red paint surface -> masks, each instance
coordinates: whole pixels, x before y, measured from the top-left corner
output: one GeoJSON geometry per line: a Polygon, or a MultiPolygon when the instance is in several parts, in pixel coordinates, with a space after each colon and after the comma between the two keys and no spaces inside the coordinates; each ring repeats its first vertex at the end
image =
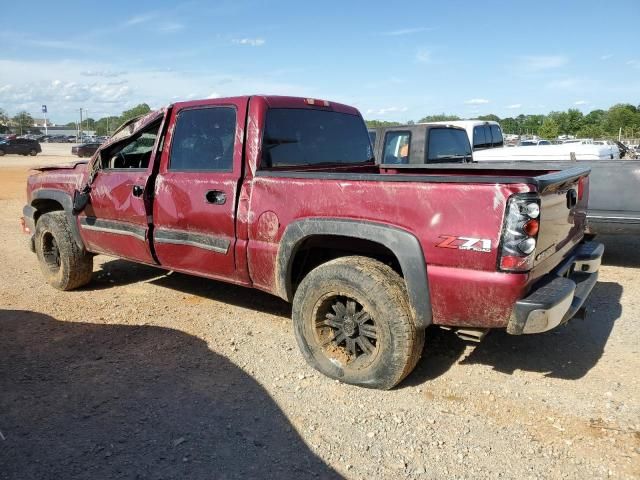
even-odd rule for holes
{"type": "MultiPolygon", "coordinates": [[[[146,171],[118,172],[99,172],[94,183],[88,215],[146,226],[148,215],[155,227],[212,235],[230,241],[226,255],[190,246],[159,244],[153,245],[161,267],[252,286],[276,294],[276,258],[282,233],[291,222],[310,217],[327,217],[376,222],[405,230],[419,238],[426,260],[434,322],[438,324],[505,327],[515,301],[524,296],[532,280],[559,262],[557,255],[529,274],[510,274],[496,272],[498,248],[507,197],[515,193],[532,191],[533,187],[528,185],[360,181],[255,177],[261,155],[261,142],[266,110],[271,107],[315,108],[300,98],[257,96],[178,103],[168,109],[168,127],[162,153],[154,158],[146,171]],[[238,120],[232,172],[172,172],[167,169],[175,116],[181,109],[210,105],[232,105],[236,107],[238,120]],[[462,236],[491,240],[491,252],[437,247],[448,236],[462,236]],[[145,205],[144,200],[132,196],[131,189],[136,183],[153,189],[153,201],[145,205]],[[221,190],[228,196],[225,205],[211,205],[204,200],[207,190],[221,190]],[[152,172],[159,173],[153,185],[147,185],[152,172]]],[[[89,250],[109,253],[147,263],[152,263],[150,243],[118,235],[82,231],[82,237],[89,250]]],[[[86,182],[86,168],[80,165],[74,169],[46,171],[29,178],[28,189],[51,188],[71,193],[86,182]]],[[[331,109],[347,113],[357,113],[350,107],[331,103],[331,109]]],[[[461,174],[444,170],[430,170],[433,175],[461,174]]],[[[571,241],[558,255],[565,256],[576,241],[571,241]]],[[[386,169],[381,175],[407,174],[386,169]]],[[[504,171],[504,175],[522,176],[522,172],[504,171]]],[[[364,167],[366,171],[379,173],[378,167],[364,167]]],[[[479,172],[465,171],[465,175],[483,175],[479,172]]],[[[589,183],[583,182],[581,194],[589,183]]]]}

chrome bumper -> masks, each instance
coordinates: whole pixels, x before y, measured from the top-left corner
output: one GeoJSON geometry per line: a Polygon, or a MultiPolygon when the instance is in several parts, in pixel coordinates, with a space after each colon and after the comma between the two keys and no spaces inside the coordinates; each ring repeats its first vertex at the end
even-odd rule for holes
{"type": "Polygon", "coordinates": [[[565,262],[556,273],[552,273],[543,278],[540,286],[523,299],[517,302],[507,327],[507,332],[514,335],[538,333],[545,332],[565,323],[575,316],[580,310],[597,281],[599,268],[604,250],[604,246],[596,242],[586,242],[579,246],[572,258],[565,262]]]}

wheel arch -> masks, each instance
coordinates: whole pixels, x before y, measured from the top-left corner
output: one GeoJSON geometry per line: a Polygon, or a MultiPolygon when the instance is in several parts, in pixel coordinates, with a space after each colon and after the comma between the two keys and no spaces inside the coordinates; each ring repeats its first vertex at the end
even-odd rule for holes
{"type": "Polygon", "coordinates": [[[23,213],[26,219],[32,220],[34,231],[38,218],[43,214],[53,211],[64,211],[67,217],[71,231],[74,240],[81,249],[85,250],[84,244],[82,240],[76,218],[73,214],[73,201],[70,194],[58,190],[48,189],[39,189],[32,192],[30,205],[25,206],[23,213]]]}
{"type": "MultiPolygon", "coordinates": [[[[309,218],[292,222],[286,229],[281,239],[277,257],[276,280],[276,288],[278,296],[292,302],[294,294],[294,280],[292,275],[302,247],[306,242],[315,237],[342,238],[352,239],[360,241],[360,245],[371,243],[379,245],[385,251],[391,252],[396,260],[406,285],[412,315],[417,327],[425,328],[432,323],[432,314],[424,254],[418,239],[408,231],[395,227],[372,222],[327,218],[309,218]]],[[[368,251],[356,251],[352,253],[372,257],[368,251]]]]}

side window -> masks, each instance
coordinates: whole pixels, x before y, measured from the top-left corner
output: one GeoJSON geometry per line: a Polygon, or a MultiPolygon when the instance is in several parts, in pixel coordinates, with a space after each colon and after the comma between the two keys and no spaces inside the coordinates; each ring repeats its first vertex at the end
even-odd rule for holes
{"type": "Polygon", "coordinates": [[[233,167],[233,156],[236,121],[236,110],[232,107],[210,107],[206,108],[183,110],[178,115],[172,142],[169,165],[169,170],[230,171],[233,167]]]}
{"type": "Polygon", "coordinates": [[[142,131],[102,152],[101,159],[103,169],[145,169],[148,167],[160,126],[160,122],[156,122],[142,131]]]}
{"type": "Polygon", "coordinates": [[[503,138],[501,130],[499,126],[499,125],[492,124],[491,126],[490,124],[490,128],[492,139],[492,146],[495,147],[502,147],[503,145],[503,138]]]}
{"type": "Polygon", "coordinates": [[[473,149],[487,148],[489,143],[491,142],[491,137],[487,138],[486,135],[486,131],[485,126],[475,126],[473,130],[473,149]]]}
{"type": "Polygon", "coordinates": [[[382,163],[387,164],[405,164],[409,163],[409,157],[411,137],[411,133],[408,131],[391,131],[386,133],[385,138],[383,153],[382,163]]]}

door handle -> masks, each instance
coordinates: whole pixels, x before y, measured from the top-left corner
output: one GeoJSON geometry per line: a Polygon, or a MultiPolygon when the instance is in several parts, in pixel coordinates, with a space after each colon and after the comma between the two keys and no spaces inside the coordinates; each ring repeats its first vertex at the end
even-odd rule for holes
{"type": "Polygon", "coordinates": [[[139,185],[133,185],[132,190],[133,195],[136,197],[140,197],[143,193],[143,187],[139,185]]]}
{"type": "Polygon", "coordinates": [[[217,205],[221,205],[226,203],[226,195],[224,192],[216,190],[211,190],[206,192],[205,197],[208,203],[217,205]]]}

